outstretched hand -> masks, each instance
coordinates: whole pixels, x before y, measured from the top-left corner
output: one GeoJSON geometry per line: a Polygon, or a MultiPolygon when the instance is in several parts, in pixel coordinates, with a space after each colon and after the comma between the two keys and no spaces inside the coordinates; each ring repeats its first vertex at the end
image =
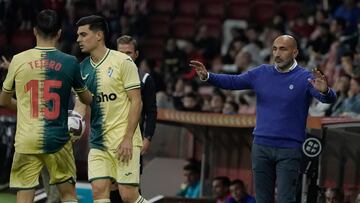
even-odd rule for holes
{"type": "Polygon", "coordinates": [[[328,86],[327,81],[325,75],[317,68],[313,70],[314,78],[315,79],[308,79],[308,81],[312,84],[315,89],[324,94],[326,94],[328,90],[328,86]]]}
{"type": "Polygon", "coordinates": [[[204,65],[200,62],[195,60],[191,60],[189,66],[195,69],[195,70],[197,74],[200,78],[202,80],[206,80],[208,76],[208,73],[204,65]]]}

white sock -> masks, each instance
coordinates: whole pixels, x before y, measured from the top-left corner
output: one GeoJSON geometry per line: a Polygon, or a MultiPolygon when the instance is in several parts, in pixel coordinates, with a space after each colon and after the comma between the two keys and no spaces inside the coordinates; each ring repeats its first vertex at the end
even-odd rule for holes
{"type": "Polygon", "coordinates": [[[140,195],[139,195],[138,199],[134,202],[136,203],[149,203],[147,200],[140,195]]]}

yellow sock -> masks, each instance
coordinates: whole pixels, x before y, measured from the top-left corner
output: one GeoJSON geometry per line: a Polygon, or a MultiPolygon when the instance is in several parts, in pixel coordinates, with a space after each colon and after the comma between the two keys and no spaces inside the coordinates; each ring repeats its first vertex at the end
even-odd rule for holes
{"type": "Polygon", "coordinates": [[[62,201],[62,203],[78,203],[78,201],[76,200],[66,200],[62,201]]]}

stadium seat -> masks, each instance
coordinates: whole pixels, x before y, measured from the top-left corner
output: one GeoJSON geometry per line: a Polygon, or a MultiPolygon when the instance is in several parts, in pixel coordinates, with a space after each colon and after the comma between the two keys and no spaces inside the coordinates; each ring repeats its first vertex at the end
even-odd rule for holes
{"type": "Polygon", "coordinates": [[[210,17],[223,20],[225,11],[225,6],[223,1],[209,0],[210,1],[206,1],[202,2],[201,9],[203,18],[204,17],[210,17]]]}
{"type": "Polygon", "coordinates": [[[240,19],[245,20],[249,19],[250,14],[249,3],[245,2],[230,2],[227,8],[227,18],[234,19],[240,19]]]}
{"type": "Polygon", "coordinates": [[[9,48],[14,52],[17,53],[21,52],[34,47],[35,45],[35,38],[33,34],[32,30],[22,31],[18,30],[12,35],[9,48]]]}
{"type": "Polygon", "coordinates": [[[153,37],[165,37],[169,35],[170,22],[171,20],[169,16],[163,15],[160,15],[156,16],[150,16],[149,19],[149,25],[148,34],[153,37]]]}
{"type": "Polygon", "coordinates": [[[174,0],[150,0],[149,3],[150,11],[154,13],[172,14],[174,11],[174,0]]]}
{"type": "Polygon", "coordinates": [[[275,14],[275,2],[265,0],[263,1],[257,1],[251,5],[251,14],[254,16],[252,16],[255,20],[261,24],[264,24],[271,20],[275,14]]]}
{"type": "Polygon", "coordinates": [[[302,6],[301,3],[297,2],[293,1],[295,2],[282,2],[279,7],[279,10],[285,14],[288,20],[293,19],[301,14],[302,10],[302,6]]]}
{"type": "Polygon", "coordinates": [[[139,44],[140,44],[140,50],[146,58],[152,59],[159,60],[162,58],[164,50],[164,43],[163,39],[159,38],[153,38],[155,39],[141,41],[139,44]]]}
{"type": "Polygon", "coordinates": [[[172,35],[176,38],[184,39],[193,37],[195,33],[196,29],[196,22],[194,18],[186,17],[179,17],[175,19],[174,19],[172,24],[171,27],[171,31],[172,35]]]}
{"type": "Polygon", "coordinates": [[[208,29],[209,34],[212,36],[217,37],[221,35],[222,29],[222,25],[221,21],[216,19],[210,18],[199,19],[199,24],[204,25],[206,25],[208,29]]]}
{"type": "Polygon", "coordinates": [[[179,1],[178,6],[178,11],[177,15],[179,16],[183,16],[196,17],[198,16],[200,7],[200,2],[195,0],[181,0],[183,1],[179,1]]]}

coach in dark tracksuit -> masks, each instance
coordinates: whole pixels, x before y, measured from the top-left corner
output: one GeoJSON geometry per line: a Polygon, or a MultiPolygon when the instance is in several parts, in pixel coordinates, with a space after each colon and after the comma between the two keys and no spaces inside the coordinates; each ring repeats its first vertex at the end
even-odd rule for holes
{"type": "Polygon", "coordinates": [[[275,65],[264,64],[242,74],[236,75],[232,75],[208,73],[204,65],[196,61],[191,61],[190,66],[194,67],[201,80],[206,81],[215,86],[225,89],[237,90],[244,89],[253,89],[257,96],[256,109],[256,125],[253,132],[254,138],[252,148],[252,169],[253,171],[257,203],[270,203],[274,201],[274,191],[275,183],[277,186],[277,203],[292,203],[296,202],[296,193],[298,186],[298,179],[302,157],[301,146],[305,139],[305,131],[309,105],[313,97],[324,103],[333,103],[336,99],[336,95],[334,91],[328,87],[325,77],[320,71],[311,72],[299,66],[295,59],[298,53],[296,41],[292,36],[286,35],[282,35],[275,39],[272,49],[275,65]]]}

